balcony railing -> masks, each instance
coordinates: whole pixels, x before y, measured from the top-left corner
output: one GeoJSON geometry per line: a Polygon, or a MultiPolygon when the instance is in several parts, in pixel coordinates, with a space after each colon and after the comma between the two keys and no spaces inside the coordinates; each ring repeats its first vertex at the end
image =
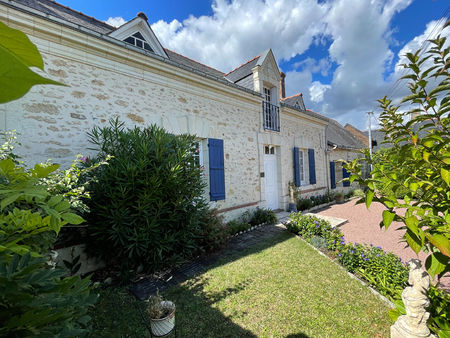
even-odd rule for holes
{"type": "Polygon", "coordinates": [[[262,106],[264,129],[269,130],[276,131],[280,132],[280,122],[279,107],[268,102],[264,101],[262,104],[262,106]]]}

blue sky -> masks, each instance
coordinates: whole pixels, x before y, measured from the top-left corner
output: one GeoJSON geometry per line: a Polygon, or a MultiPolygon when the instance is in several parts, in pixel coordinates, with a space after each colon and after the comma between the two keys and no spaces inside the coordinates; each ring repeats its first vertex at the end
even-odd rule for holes
{"type": "Polygon", "coordinates": [[[306,107],[338,120],[341,124],[350,123],[362,129],[367,128],[364,112],[377,110],[376,99],[388,94],[395,98],[406,93],[401,85],[391,92],[395,82],[401,74],[398,65],[402,62],[402,55],[419,47],[431,33],[436,33],[443,20],[439,21],[449,10],[448,2],[441,0],[337,0],[330,1],[306,0],[255,0],[177,1],[173,0],[157,1],[130,0],[126,1],[107,1],[59,0],[62,4],[104,21],[117,25],[133,18],[142,10],[148,17],[154,31],[164,46],[222,71],[227,72],[268,48],[272,48],[281,70],[286,73],[287,96],[302,91],[306,107]]]}

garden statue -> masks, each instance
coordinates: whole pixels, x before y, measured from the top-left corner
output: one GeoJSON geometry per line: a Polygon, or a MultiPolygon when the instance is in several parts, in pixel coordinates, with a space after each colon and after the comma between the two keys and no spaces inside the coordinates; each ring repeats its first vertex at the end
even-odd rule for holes
{"type": "Polygon", "coordinates": [[[417,259],[412,259],[408,264],[410,267],[409,277],[408,282],[411,286],[406,287],[403,291],[401,296],[406,310],[406,315],[403,315],[398,318],[394,325],[391,326],[391,338],[407,338],[430,337],[437,337],[431,333],[427,325],[427,321],[430,315],[426,310],[430,303],[428,297],[428,292],[430,285],[430,277],[421,267],[421,262],[417,259]]]}

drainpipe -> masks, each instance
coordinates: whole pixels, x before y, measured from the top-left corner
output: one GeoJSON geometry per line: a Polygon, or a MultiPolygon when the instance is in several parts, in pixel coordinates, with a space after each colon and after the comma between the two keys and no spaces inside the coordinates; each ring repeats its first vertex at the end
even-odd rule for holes
{"type": "Polygon", "coordinates": [[[325,128],[325,145],[324,149],[325,153],[325,164],[326,174],[327,190],[328,195],[330,191],[329,174],[330,176],[329,169],[329,155],[327,138],[328,123],[325,128]]]}

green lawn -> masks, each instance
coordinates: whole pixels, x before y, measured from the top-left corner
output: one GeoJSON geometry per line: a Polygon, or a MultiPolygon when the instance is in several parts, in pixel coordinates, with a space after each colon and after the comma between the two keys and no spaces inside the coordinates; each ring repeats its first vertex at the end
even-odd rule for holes
{"type": "MultiPolygon", "coordinates": [[[[208,271],[199,277],[172,288],[163,294],[167,298],[176,302],[177,307],[176,318],[179,336],[185,337],[362,337],[389,336],[390,321],[387,312],[387,305],[328,259],[320,255],[302,241],[286,232],[264,241],[254,247],[245,249],[231,257],[225,258],[208,271]]],[[[133,305],[133,299],[122,289],[110,289],[104,291],[93,314],[95,330],[92,336],[139,336],[143,334],[144,328],[133,305]]]]}

